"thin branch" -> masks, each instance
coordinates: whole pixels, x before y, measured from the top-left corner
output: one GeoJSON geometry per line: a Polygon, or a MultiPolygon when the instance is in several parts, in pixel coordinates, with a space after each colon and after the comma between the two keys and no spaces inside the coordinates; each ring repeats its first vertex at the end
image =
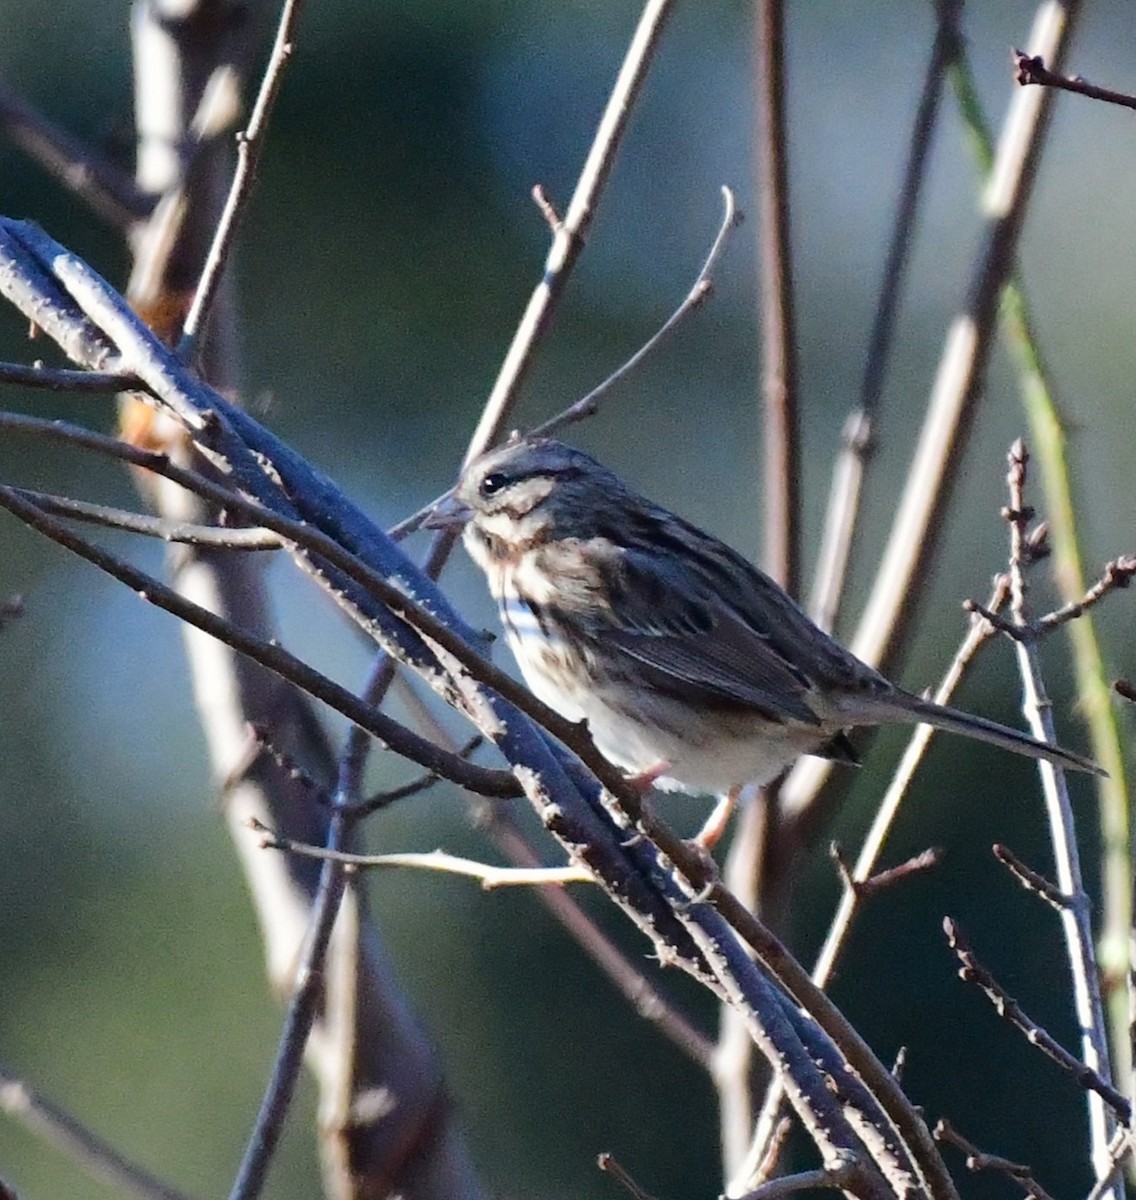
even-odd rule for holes
{"type": "MultiPolygon", "coordinates": [[[[722,186],[724,212],[722,222],[705,261],[689,291],[678,307],[657,331],[624,363],[581,399],[529,431],[529,436],[550,436],[568,425],[595,415],[602,397],[658,348],[677,327],[713,294],[713,274],[730,234],[742,220],[732,189],[722,186]]],[[[453,492],[453,487],[389,529],[388,536],[397,543],[421,528],[424,522],[453,492]]]]}
{"type": "Polygon", "coordinates": [[[206,327],[210,310],[235,241],[240,222],[251,196],[263,143],[263,137],[283,80],[284,72],[293,50],[293,37],[302,0],[284,0],[273,45],[247,128],[237,138],[237,161],[226,200],[196,288],[193,302],[183,324],[178,354],[187,361],[191,361],[206,327]]]}
{"type": "MultiPolygon", "coordinates": [[[[1057,886],[1069,899],[1060,914],[1072,984],[1074,1009],[1081,1037],[1081,1053],[1085,1064],[1111,1086],[1111,1070],[1091,921],[1091,904],[1083,886],[1073,813],[1064,772],[1048,763],[1039,763],[1049,834],[1055,860],[1057,886]]],[[[1028,453],[1021,439],[1011,447],[1007,477],[1009,503],[1006,514],[1010,529],[1010,568],[1013,616],[1020,627],[1028,630],[1030,623],[1026,569],[1028,560],[1029,520],[1033,517],[1025,499],[1028,453]]],[[[1023,706],[1035,737],[1053,744],[1056,740],[1052,708],[1044,687],[1035,638],[1026,638],[1015,643],[1024,696],[1023,706]]],[[[1088,1093],[1089,1135],[1093,1167],[1099,1177],[1108,1171],[1110,1163],[1107,1148],[1114,1132],[1114,1119],[1094,1091],[1088,1093]]],[[[1118,1180],[1115,1195],[1122,1194],[1118,1180]]]]}
{"type": "Polygon", "coordinates": [[[112,372],[100,372],[69,368],[49,368],[40,363],[29,365],[6,362],[0,364],[0,382],[9,384],[62,392],[109,394],[145,388],[138,379],[127,374],[112,372]]]}
{"type": "Polygon", "coordinates": [[[621,1165],[610,1152],[602,1152],[597,1157],[597,1165],[600,1171],[611,1176],[632,1196],[633,1200],[656,1200],[652,1196],[641,1188],[630,1174],[621,1165]]]}
{"type": "Polygon", "coordinates": [[[839,844],[832,842],[830,853],[843,886],[862,900],[908,879],[913,875],[922,873],[935,867],[941,859],[943,853],[939,848],[931,847],[895,866],[875,873],[864,879],[857,879],[844,857],[839,844]]]}
{"type": "Polygon", "coordinates": [[[873,421],[884,387],[921,194],[947,70],[959,53],[962,42],[960,28],[961,0],[935,0],[936,31],[910,136],[907,159],[866,355],[858,408],[849,415],[842,436],[842,447],[835,465],[809,609],[818,626],[831,633],[836,627],[859,514],[863,480],[871,447],[873,421]]]}
{"type": "Polygon", "coordinates": [[[959,974],[961,979],[978,987],[992,1004],[999,1015],[1065,1072],[1082,1088],[1101,1097],[1123,1123],[1127,1123],[1131,1116],[1131,1103],[1097,1071],[1065,1050],[1043,1027],[1025,1013],[1019,1004],[977,959],[957,923],[948,916],[943,921],[943,928],[949,945],[961,963],[959,974]]]}
{"type": "Polygon", "coordinates": [[[1026,1195],[1034,1200],[1054,1200],[1036,1181],[1029,1167],[998,1156],[982,1152],[964,1137],[944,1118],[937,1123],[934,1132],[935,1139],[952,1145],[966,1156],[966,1167],[973,1172],[991,1172],[1007,1176],[1023,1190],[1026,1195]]]}
{"type": "Polygon", "coordinates": [[[1044,632],[1080,617],[1113,590],[1127,588],[1136,574],[1136,557],[1122,556],[1107,564],[1100,578],[1086,590],[1082,598],[1064,605],[1060,608],[1041,617],[1037,622],[1039,630],[1044,632]]]}
{"type": "Polygon", "coordinates": [[[73,1159],[93,1177],[140,1200],[189,1200],[186,1194],[172,1187],[127,1159],[105,1141],[70,1115],[49,1101],[23,1080],[0,1066],[0,1110],[21,1122],[24,1126],[73,1159]]]}
{"type": "MultiPolygon", "coordinates": [[[[565,215],[556,227],[542,275],[521,319],[463,460],[467,464],[497,441],[508,422],[535,351],[550,326],[552,315],[586,241],[586,236],[627,127],[630,114],[657,51],[666,22],[674,6],[673,0],[647,0],[610,96],[565,215]]],[[[436,545],[453,546],[453,534],[436,539],[436,545]]],[[[429,556],[432,564],[438,555],[437,549],[429,556]]]]}
{"type": "Polygon", "coordinates": [[[794,597],[799,591],[800,441],[797,387],[797,356],[790,229],[788,148],[785,68],[786,56],[783,0],[758,0],[757,77],[758,94],[757,157],[759,208],[758,236],[761,271],[763,434],[765,450],[765,569],[772,577],[794,597]]]}
{"type": "MultiPolygon", "coordinates": [[[[1108,773],[1096,782],[1101,840],[1101,927],[1099,931],[1099,952],[1105,982],[1127,976],[1133,901],[1131,857],[1130,800],[1123,739],[1094,620],[1091,615],[1067,626],[1076,680],[1077,707],[1088,728],[1093,757],[1108,773]]],[[[1052,574],[1065,602],[1078,601],[1086,588],[1069,463],[1066,423],[1051,384],[1031,318],[1028,299],[1020,277],[1012,278],[1004,290],[1001,307],[1005,333],[1016,363],[1023,404],[1040,466],[1054,557],[1052,574]]],[[[993,161],[990,133],[968,58],[961,53],[952,73],[959,106],[983,179],[990,173],[993,161]]],[[[1117,1077],[1131,1077],[1131,1044],[1128,1035],[1128,999],[1121,989],[1113,989],[1109,1002],[1117,1077]]]]}
{"type": "MultiPolygon", "coordinates": [[[[435,786],[441,779],[435,772],[427,772],[405,784],[378,792],[351,805],[347,810],[357,820],[385,809],[400,801],[420,794],[435,786]]],[[[482,734],[477,734],[468,740],[466,744],[454,752],[465,761],[485,742],[482,734]]]]}
{"type": "Polygon", "coordinates": [[[1091,84],[1081,76],[1066,76],[1049,70],[1040,54],[1031,56],[1015,48],[1013,55],[1016,81],[1022,85],[1035,85],[1058,89],[1131,109],[1136,109],[1136,96],[1091,84]]]}
{"type": "MultiPolygon", "coordinates": [[[[270,1162],[281,1133],[299,1073],[303,1053],[319,1007],[325,998],[324,963],[346,884],[345,872],[337,863],[325,862],[311,910],[308,928],[298,961],[295,981],[270,1078],[228,1200],[253,1200],[262,1190],[270,1162]]],[[[336,812],[329,823],[327,849],[332,852],[337,850],[346,831],[343,815],[336,812]]]]}
{"type": "Polygon", "coordinates": [[[14,487],[10,490],[43,512],[109,528],[114,528],[170,542],[243,551],[279,550],[285,545],[280,535],[264,528],[229,528],[168,519],[21,488],[14,487]]]}
{"type": "Polygon", "coordinates": [[[46,170],[66,188],[88,203],[93,211],[116,228],[125,231],[150,214],[154,201],[138,188],[128,172],[92,150],[87,144],[50,120],[6,87],[0,85],[0,132],[46,170]]]}
{"type": "Polygon", "coordinates": [[[1048,879],[1028,866],[1003,844],[996,844],[991,848],[995,858],[1003,864],[1026,890],[1033,892],[1042,897],[1050,906],[1059,911],[1068,906],[1070,898],[1048,879]]]}
{"type": "Polygon", "coordinates": [[[599,400],[621,380],[657,349],[680,324],[709,298],[713,291],[714,284],[712,275],[730,234],[741,223],[742,215],[737,209],[734,194],[729,187],[723,186],[721,190],[724,210],[721,224],[705,261],[689,291],[679,306],[656,332],[625,362],[589,393],[560,413],[532,429],[530,436],[550,436],[569,425],[592,416],[597,412],[599,400]]]}
{"type": "Polygon", "coordinates": [[[391,853],[376,855],[366,855],[332,850],[280,836],[257,821],[252,827],[262,835],[260,846],[314,859],[334,861],[356,869],[405,868],[458,875],[477,880],[485,891],[514,886],[559,886],[576,883],[594,884],[595,876],[584,867],[576,866],[524,868],[496,866],[442,851],[391,853]]]}
{"type": "MultiPolygon", "coordinates": [[[[976,405],[997,326],[997,309],[1002,288],[1013,270],[1018,237],[1036,173],[1052,103],[1052,93],[1024,91],[1015,94],[984,199],[988,235],[975,267],[968,305],[949,333],[918,446],[881,566],[852,648],[863,659],[874,665],[886,664],[901,639],[903,628],[914,616],[919,577],[924,579],[938,541],[943,508],[960,473],[954,469],[974,422],[968,419],[976,405]]],[[[1080,3],[1048,0],[1039,9],[1030,41],[1049,57],[1060,58],[1068,44],[1080,3]]]]}
{"type": "MultiPolygon", "coordinates": [[[[967,304],[948,332],[919,439],[878,572],[851,647],[858,657],[888,674],[906,641],[935,558],[953,485],[963,476],[957,467],[976,422],[972,418],[979,400],[997,325],[997,308],[1002,289],[1013,268],[1019,235],[1039,163],[1053,93],[1026,89],[1015,93],[1004,125],[994,171],[984,195],[985,235],[975,260],[967,304]]],[[[781,790],[781,810],[806,838],[817,823],[813,801],[828,793],[831,763],[805,758],[793,768],[781,790]]],[[[1080,0],[1045,0],[1038,10],[1030,40],[1031,47],[1058,62],[1068,45],[1081,5],[1080,0]]]]}
{"type": "Polygon", "coordinates": [[[855,1189],[860,1173],[854,1163],[849,1163],[832,1169],[818,1169],[780,1177],[769,1181],[743,1196],[739,1200],[779,1200],[783,1197],[793,1195],[798,1192],[820,1189],[847,1190],[850,1195],[856,1195],[855,1189]]]}

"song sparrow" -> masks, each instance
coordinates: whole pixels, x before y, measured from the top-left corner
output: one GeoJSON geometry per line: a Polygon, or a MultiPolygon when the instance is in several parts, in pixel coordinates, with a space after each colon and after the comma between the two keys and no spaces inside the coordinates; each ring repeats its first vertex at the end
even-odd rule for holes
{"type": "Polygon", "coordinates": [[[511,648],[531,690],[569,720],[586,720],[598,750],[615,765],[664,789],[726,795],[745,783],[767,783],[804,753],[856,762],[844,730],[858,726],[922,722],[1065,767],[1100,773],[1096,763],[992,721],[930,702],[897,687],[821,631],[777,584],[724,543],[637,494],[593,458],[554,439],[517,437],[470,464],[437,524],[462,522],[467,550],[486,575],[511,648]]]}

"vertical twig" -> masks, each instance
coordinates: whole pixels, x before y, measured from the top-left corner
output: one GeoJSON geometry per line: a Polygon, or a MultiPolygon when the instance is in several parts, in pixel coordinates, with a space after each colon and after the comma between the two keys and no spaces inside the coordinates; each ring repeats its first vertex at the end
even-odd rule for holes
{"type": "Polygon", "coordinates": [[[647,0],[563,219],[557,222],[541,280],[533,292],[513,338],[467,450],[466,464],[499,439],[517,399],[519,389],[531,366],[534,351],[547,331],[556,305],[582,249],[601,194],[609,178],[635,102],[652,63],[667,20],[674,6],[673,0],[647,0]]]}
{"type": "Polygon", "coordinates": [[[872,424],[884,387],[905,275],[913,238],[919,202],[947,70],[961,50],[961,0],[933,0],[938,22],[912,129],[904,175],[869,339],[858,407],[847,419],[832,483],[810,605],[810,613],[821,628],[832,632],[838,619],[859,511],[863,478],[873,432],[872,424]]]}
{"type": "MultiPolygon", "coordinates": [[[[1120,983],[1129,975],[1129,945],[1133,906],[1133,885],[1130,854],[1130,799],[1116,704],[1097,637],[1095,616],[1087,614],[1067,624],[1076,681],[1079,712],[1087,724],[1093,756],[1109,774],[1095,781],[1100,807],[1102,869],[1100,954],[1112,1036],[1112,1048],[1118,1079],[1129,1078],[1132,1068],[1127,989],[1120,983]]],[[[1086,583],[1067,459],[1065,425],[1033,327],[1028,299],[1020,276],[1009,281],[1002,296],[1002,313],[1006,337],[1014,356],[1033,449],[1039,464],[1053,556],[1053,574],[1064,602],[1074,602],[1084,594],[1086,583]]],[[[965,53],[957,58],[952,74],[958,103],[983,176],[991,171],[993,156],[989,131],[965,53]]]]}
{"type": "MultiPolygon", "coordinates": [[[[1090,918],[1090,902],[1083,885],[1073,815],[1064,772],[1043,761],[1039,765],[1056,871],[1056,883],[1068,900],[1060,913],[1073,986],[1074,1009],[1081,1037],[1081,1059],[1109,1084],[1112,1080],[1090,918]]],[[[1019,440],[1010,451],[1008,479],[1009,491],[1011,609],[1021,635],[1014,640],[1024,691],[1023,708],[1035,738],[1056,744],[1052,710],[1042,678],[1028,600],[1028,586],[1025,573],[1029,560],[1028,531],[1030,516],[1024,496],[1028,457],[1024,444],[1019,440]]],[[[1119,1200],[1124,1193],[1108,1146],[1115,1130],[1115,1116],[1095,1091],[1087,1091],[1092,1164],[1098,1179],[1114,1175],[1112,1194],[1119,1200]]]]}
{"type": "MultiPolygon", "coordinates": [[[[799,591],[800,460],[796,338],[791,250],[785,59],[785,16],[783,0],[755,0],[756,141],[762,368],[762,421],[764,445],[764,563],[766,571],[793,596],[799,591]]],[[[734,1008],[722,1009],[715,1080],[719,1097],[721,1137],[725,1177],[732,1178],[746,1151],[753,1122],[752,1069],[754,1047],[734,1008]]],[[[776,790],[774,785],[760,800],[743,806],[737,824],[737,834],[724,871],[728,886],[756,911],[776,790]]]]}
{"type": "Polygon", "coordinates": [[[765,451],[765,570],[793,596],[799,591],[800,458],[797,383],[797,356],[791,252],[788,153],[785,106],[785,21],[783,0],[757,0],[757,60],[758,87],[757,158],[759,206],[759,248],[761,280],[763,431],[765,451]]]}

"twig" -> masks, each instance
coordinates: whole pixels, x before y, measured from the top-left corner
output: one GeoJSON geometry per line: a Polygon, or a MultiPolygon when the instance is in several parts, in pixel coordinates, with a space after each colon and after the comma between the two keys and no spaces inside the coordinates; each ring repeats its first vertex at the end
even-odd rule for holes
{"type": "Polygon", "coordinates": [[[1007,1021],[1033,1045],[1071,1076],[1080,1087],[1101,1097],[1123,1123],[1127,1123],[1131,1115],[1131,1103],[1097,1071],[1068,1052],[1041,1026],[1024,1012],[1019,1004],[977,959],[957,923],[950,916],[943,919],[943,927],[948,943],[960,961],[959,977],[966,982],[975,984],[984,994],[1001,1017],[1007,1021]]]}
{"type": "Polygon", "coordinates": [[[116,528],[169,542],[243,551],[280,550],[284,544],[280,535],[264,528],[228,528],[167,519],[65,497],[13,487],[11,491],[46,513],[110,528],[116,528]]]}
{"type": "Polygon", "coordinates": [[[70,368],[49,368],[40,363],[29,365],[6,362],[0,364],[0,382],[9,384],[64,392],[109,394],[143,388],[141,382],[130,375],[112,372],[99,372],[70,368]]]}
{"type": "Polygon", "coordinates": [[[1031,56],[1016,48],[1013,52],[1016,81],[1022,85],[1038,85],[1062,90],[1131,109],[1136,109],[1136,96],[1091,84],[1081,76],[1068,76],[1049,71],[1041,55],[1031,56]]]}
{"type": "MultiPolygon", "coordinates": [[[[1111,1071],[1091,922],[1091,905],[1083,886],[1073,813],[1064,772],[1047,763],[1039,763],[1047,819],[1056,868],[1056,884],[1069,900],[1059,913],[1071,976],[1074,1007],[1081,1038],[1081,1055],[1084,1063],[1111,1087],[1111,1071]]],[[[1029,509],[1025,496],[1028,454],[1021,439],[1009,450],[1007,479],[1009,498],[1011,605],[1016,622],[1024,629],[1030,626],[1026,569],[1029,509]]],[[[1026,713],[1034,736],[1052,744],[1056,741],[1052,711],[1042,676],[1035,639],[1029,638],[1016,642],[1026,713]]],[[[1095,1090],[1088,1093],[1089,1134],[1093,1167],[1099,1178],[1109,1171],[1110,1161],[1107,1149],[1114,1131],[1114,1119],[1095,1090]]],[[[1116,1196],[1122,1192],[1117,1180],[1116,1196]]]]}
{"type": "MultiPolygon", "coordinates": [[[[348,810],[356,820],[385,809],[397,802],[417,795],[433,787],[441,779],[436,773],[427,772],[416,779],[397,787],[380,791],[365,799],[354,803],[348,810]]],[[[484,743],[483,735],[477,734],[468,740],[466,744],[455,751],[459,758],[466,759],[484,743]]]]}
{"type": "Polygon", "coordinates": [[[772,1179],[743,1196],[739,1200],[775,1200],[804,1191],[819,1189],[848,1190],[850,1195],[855,1195],[854,1187],[860,1174],[854,1163],[848,1163],[838,1167],[817,1169],[772,1179]]]}
{"type": "Polygon", "coordinates": [[[208,322],[209,313],[234,243],[240,221],[251,197],[263,143],[263,136],[282,83],[285,69],[293,51],[292,41],[301,6],[301,0],[283,0],[276,36],[247,127],[237,138],[237,161],[224,207],[197,285],[192,304],[183,325],[177,353],[187,361],[191,361],[208,322]]]}
{"type": "Polygon", "coordinates": [[[1020,1186],[1026,1195],[1036,1200],[1052,1200],[1051,1196],[1035,1181],[1030,1168],[999,1156],[982,1152],[958,1132],[946,1119],[937,1122],[934,1132],[935,1139],[952,1145],[966,1156],[966,1166],[973,1172],[993,1172],[1007,1176],[1020,1186]]]}
{"type": "MultiPolygon", "coordinates": [[[[303,1053],[320,1004],[325,998],[324,964],[345,887],[345,872],[331,861],[325,863],[313,902],[307,931],[298,961],[295,981],[270,1078],[228,1200],[253,1200],[262,1189],[273,1153],[278,1142],[299,1073],[303,1053]]],[[[345,832],[344,818],[337,811],[328,826],[327,851],[337,851],[345,832]]]]}
{"type": "Polygon", "coordinates": [[[855,877],[838,844],[833,842],[830,847],[830,852],[843,886],[862,900],[905,880],[916,874],[922,873],[936,866],[941,859],[943,853],[939,848],[931,847],[895,866],[878,872],[862,880],[855,877]]]}
{"type": "Polygon", "coordinates": [[[1017,879],[1022,886],[1040,896],[1056,910],[1060,911],[1068,905],[1069,899],[1056,885],[1039,873],[1030,868],[1007,847],[1001,844],[993,844],[992,853],[1017,879]]]}
{"type": "MultiPolygon", "coordinates": [[[[1109,1146],[1110,1160],[1117,1168],[1134,1153],[1136,1146],[1133,1142],[1133,1134],[1129,1129],[1119,1126],[1109,1146]]],[[[1101,1200],[1104,1195],[1114,1187],[1114,1173],[1111,1169],[1106,1175],[1097,1179],[1085,1200],[1101,1200]]]]}
{"type": "Polygon", "coordinates": [[[446,752],[359,699],[355,695],[278,646],[251,635],[208,610],[188,600],[154,578],[77,535],[24,500],[12,488],[0,487],[0,505],[34,528],[132,588],[150,602],[207,633],[303,689],[382,741],[389,749],[446,778],[482,794],[510,797],[520,794],[520,789],[510,772],[479,767],[446,752]]]}
{"type": "MultiPolygon", "coordinates": [[[[1092,615],[1067,625],[1075,672],[1078,708],[1088,728],[1093,757],[1109,774],[1096,782],[1101,836],[1101,919],[1099,953],[1105,982],[1127,975],[1133,902],[1128,778],[1120,728],[1092,615]]],[[[1049,379],[1029,311],[1028,299],[1020,277],[1013,277],[1002,293],[1003,324],[1016,364],[1023,404],[1029,423],[1031,441],[1040,463],[1054,558],[1052,573],[1064,601],[1077,601],[1086,589],[1068,457],[1065,422],[1049,379]]],[[[961,54],[952,73],[960,109],[984,178],[994,162],[989,131],[966,54],[961,54]]],[[[1132,1072],[1126,996],[1118,989],[1111,993],[1109,1004],[1117,1078],[1128,1078],[1132,1072]]]]}
{"type": "Polygon", "coordinates": [[[618,1162],[610,1152],[602,1152],[597,1157],[597,1165],[600,1171],[611,1176],[636,1200],[655,1200],[652,1196],[641,1188],[632,1177],[618,1162]]]}
{"type": "Polygon", "coordinates": [[[1122,556],[1107,564],[1100,578],[1088,589],[1080,600],[1068,603],[1038,619],[1037,624],[1040,631],[1045,632],[1080,617],[1113,590],[1127,588],[1136,574],[1136,557],[1122,556]]]}
{"type": "Polygon", "coordinates": [[[6,87],[0,86],[0,131],[67,188],[88,203],[93,211],[116,228],[125,231],[150,214],[154,201],[137,187],[129,173],[107,159],[94,153],[87,144],[44,116],[6,87]]]}
{"type": "Polygon", "coordinates": [[[915,226],[916,217],[947,70],[961,50],[961,0],[935,0],[936,30],[911,133],[904,175],[867,348],[858,408],[848,416],[842,436],[842,446],[835,465],[809,608],[814,620],[826,631],[834,631],[838,618],[859,512],[863,479],[871,446],[872,426],[890,361],[891,348],[915,226]]]}
{"type": "MultiPolygon", "coordinates": [[[[800,424],[794,285],[790,229],[789,150],[786,110],[786,64],[784,0],[757,0],[755,7],[755,127],[758,215],[756,234],[759,269],[760,348],[761,368],[759,408],[763,445],[763,557],[766,572],[792,596],[799,597],[801,493],[800,424]]],[[[721,1015],[715,1080],[719,1110],[719,1131],[725,1178],[731,1181],[745,1155],[753,1124],[752,1066],[755,1042],[743,1033],[741,1012],[728,1007],[721,1015]]],[[[734,843],[723,870],[726,884],[756,911],[761,907],[761,888],[768,880],[770,822],[777,819],[778,780],[770,783],[759,801],[742,806],[734,843]]]]}
{"type": "Polygon", "coordinates": [[[758,88],[757,157],[759,208],[758,235],[761,274],[763,434],[765,451],[765,519],[764,564],[770,576],[795,597],[799,592],[800,442],[797,384],[797,356],[791,248],[786,104],[784,10],[782,0],[760,0],[758,7],[758,88]]]}
{"type": "Polygon", "coordinates": [[[41,1095],[23,1080],[0,1067],[0,1110],[18,1120],[27,1128],[78,1162],[89,1174],[114,1188],[120,1189],[139,1200],[190,1200],[187,1196],[128,1160],[101,1138],[41,1095]]]}
{"type": "MultiPolygon", "coordinates": [[[[541,277],[526,307],[466,452],[466,465],[498,440],[508,421],[535,351],[548,328],[554,310],[585,243],[588,230],[601,195],[609,177],[633,107],[653,60],[674,0],[647,0],[615,83],[564,218],[557,223],[541,277]]],[[[439,536],[434,545],[452,547],[453,534],[439,536]]],[[[439,555],[437,548],[429,555],[432,564],[439,555]]]]}
{"type": "Polygon", "coordinates": [[[713,273],[730,233],[735,229],[742,219],[731,189],[723,185],[722,194],[724,211],[721,224],[706,259],[686,297],[659,329],[626,361],[595,388],[566,409],[530,431],[533,436],[549,436],[570,424],[594,415],[598,409],[598,402],[609,390],[658,348],[661,343],[694,311],[713,293],[713,273]]]}
{"type": "Polygon", "coordinates": [[[309,858],[335,862],[357,869],[406,868],[458,875],[478,880],[485,891],[510,886],[560,886],[573,883],[594,883],[594,877],[586,868],[577,866],[525,868],[501,867],[450,854],[440,849],[432,852],[414,852],[367,855],[332,850],[280,836],[259,822],[254,822],[251,827],[262,835],[261,846],[309,858]]]}

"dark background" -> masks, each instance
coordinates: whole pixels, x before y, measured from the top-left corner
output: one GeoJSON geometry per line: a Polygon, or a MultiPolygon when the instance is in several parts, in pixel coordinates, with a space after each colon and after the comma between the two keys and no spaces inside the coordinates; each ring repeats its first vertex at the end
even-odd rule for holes
{"type": "MultiPolygon", "coordinates": [[[[538,180],[565,206],[636,17],[633,3],[331,3],[309,6],[272,130],[239,261],[247,403],[387,524],[447,487],[542,262],[548,234],[527,193],[538,180]]],[[[227,1191],[267,1073],[281,1014],[266,990],[254,920],[217,814],[174,621],[10,521],[0,522],[0,594],[23,593],[28,613],[0,640],[0,1057],[152,1169],[201,1196],[227,1191]]],[[[500,1195],[585,1198],[616,1194],[592,1163],[607,1148],[658,1196],[712,1197],[719,1181],[714,1099],[706,1080],[632,1014],[527,894],[483,894],[467,881],[405,874],[374,881],[374,908],[413,999],[439,1041],[479,1165],[500,1195]]],[[[938,923],[951,912],[1027,1008],[1072,1045],[1066,976],[1056,921],[991,862],[989,843],[1003,839],[1041,868],[1050,863],[1032,769],[992,750],[943,739],[899,824],[891,862],[934,842],[949,850],[942,868],[878,899],[854,939],[834,994],[885,1059],[909,1044],[909,1091],[933,1116],[948,1115],[988,1149],[1031,1162],[1051,1192],[1087,1191],[1080,1095],[957,980],[938,923]]],[[[932,31],[931,6],[797,4],[789,8],[791,144],[805,430],[805,527],[810,563],[841,423],[854,400],[906,138],[932,31]]],[[[517,418],[532,425],[589,389],[643,341],[685,293],[717,225],[722,182],[753,212],[751,37],[748,5],[679,5],[582,260],[517,418]]],[[[1068,415],[1087,563],[1133,550],[1133,116],[1067,96],[1060,100],[1021,254],[1045,349],[1068,415]]],[[[761,511],[753,220],[732,242],[711,304],[572,435],[649,493],[757,556],[761,511]]],[[[948,320],[959,304],[977,239],[976,171],[949,101],[927,189],[925,215],[886,403],[853,592],[861,600],[888,524],[948,320]]],[[[131,107],[126,5],[5,0],[0,8],[0,75],[58,121],[118,154],[129,146],[131,107]]],[[[1006,447],[1025,427],[1011,372],[998,355],[952,509],[942,558],[903,681],[922,688],[945,666],[964,627],[958,602],[985,593],[1006,552],[999,518],[1006,447]]],[[[0,211],[33,218],[121,284],[127,260],[115,237],[8,146],[0,146],[0,211]]],[[[351,686],[362,682],[368,657],[334,612],[282,562],[273,579],[287,642],[351,686]]],[[[0,441],[0,478],[129,504],[129,482],[108,466],[11,438],[0,441]]],[[[484,852],[455,796],[441,788],[373,822],[372,846],[484,852]]],[[[994,123],[1010,98],[1009,46],[1026,41],[1031,4],[972,4],[965,17],[974,65],[994,123]]],[[[0,1122],[0,1174],[28,1197],[110,1195],[8,1121],[0,1122]]],[[[1091,5],[1069,66],[1106,85],[1136,89],[1130,5],[1091,5]]],[[[304,1090],[270,1186],[284,1200],[318,1189],[311,1089],[304,1090]]],[[[817,948],[838,890],[820,851],[797,886],[794,941],[806,959],[817,948]]],[[[1014,721],[1018,695],[1010,649],[996,644],[964,691],[964,705],[1014,721]]],[[[832,833],[853,848],[901,742],[881,737],[832,833]]],[[[7,390],[3,406],[113,427],[113,401],[7,390]]],[[[1133,674],[1132,599],[1115,597],[1100,618],[1111,671],[1133,674]]],[[[459,555],[446,580],[471,620],[493,624],[482,584],[459,555]]],[[[1064,740],[1081,745],[1059,644],[1047,652],[1064,740]]],[[[0,312],[0,355],[31,359],[18,318],[0,312]]],[[[1075,781],[1089,872],[1096,837],[1092,787],[1075,781]]],[[[664,979],[709,1028],[714,1009],[683,980],[664,979]]],[[[590,905],[636,954],[647,949],[594,897],[590,905]]],[[[692,830],[703,807],[679,798],[669,811],[692,830]]],[[[966,1182],[967,1194],[1006,1195],[1004,1186],[966,1182]]],[[[161,552],[147,544],[131,552],[155,569],[161,552]]]]}

